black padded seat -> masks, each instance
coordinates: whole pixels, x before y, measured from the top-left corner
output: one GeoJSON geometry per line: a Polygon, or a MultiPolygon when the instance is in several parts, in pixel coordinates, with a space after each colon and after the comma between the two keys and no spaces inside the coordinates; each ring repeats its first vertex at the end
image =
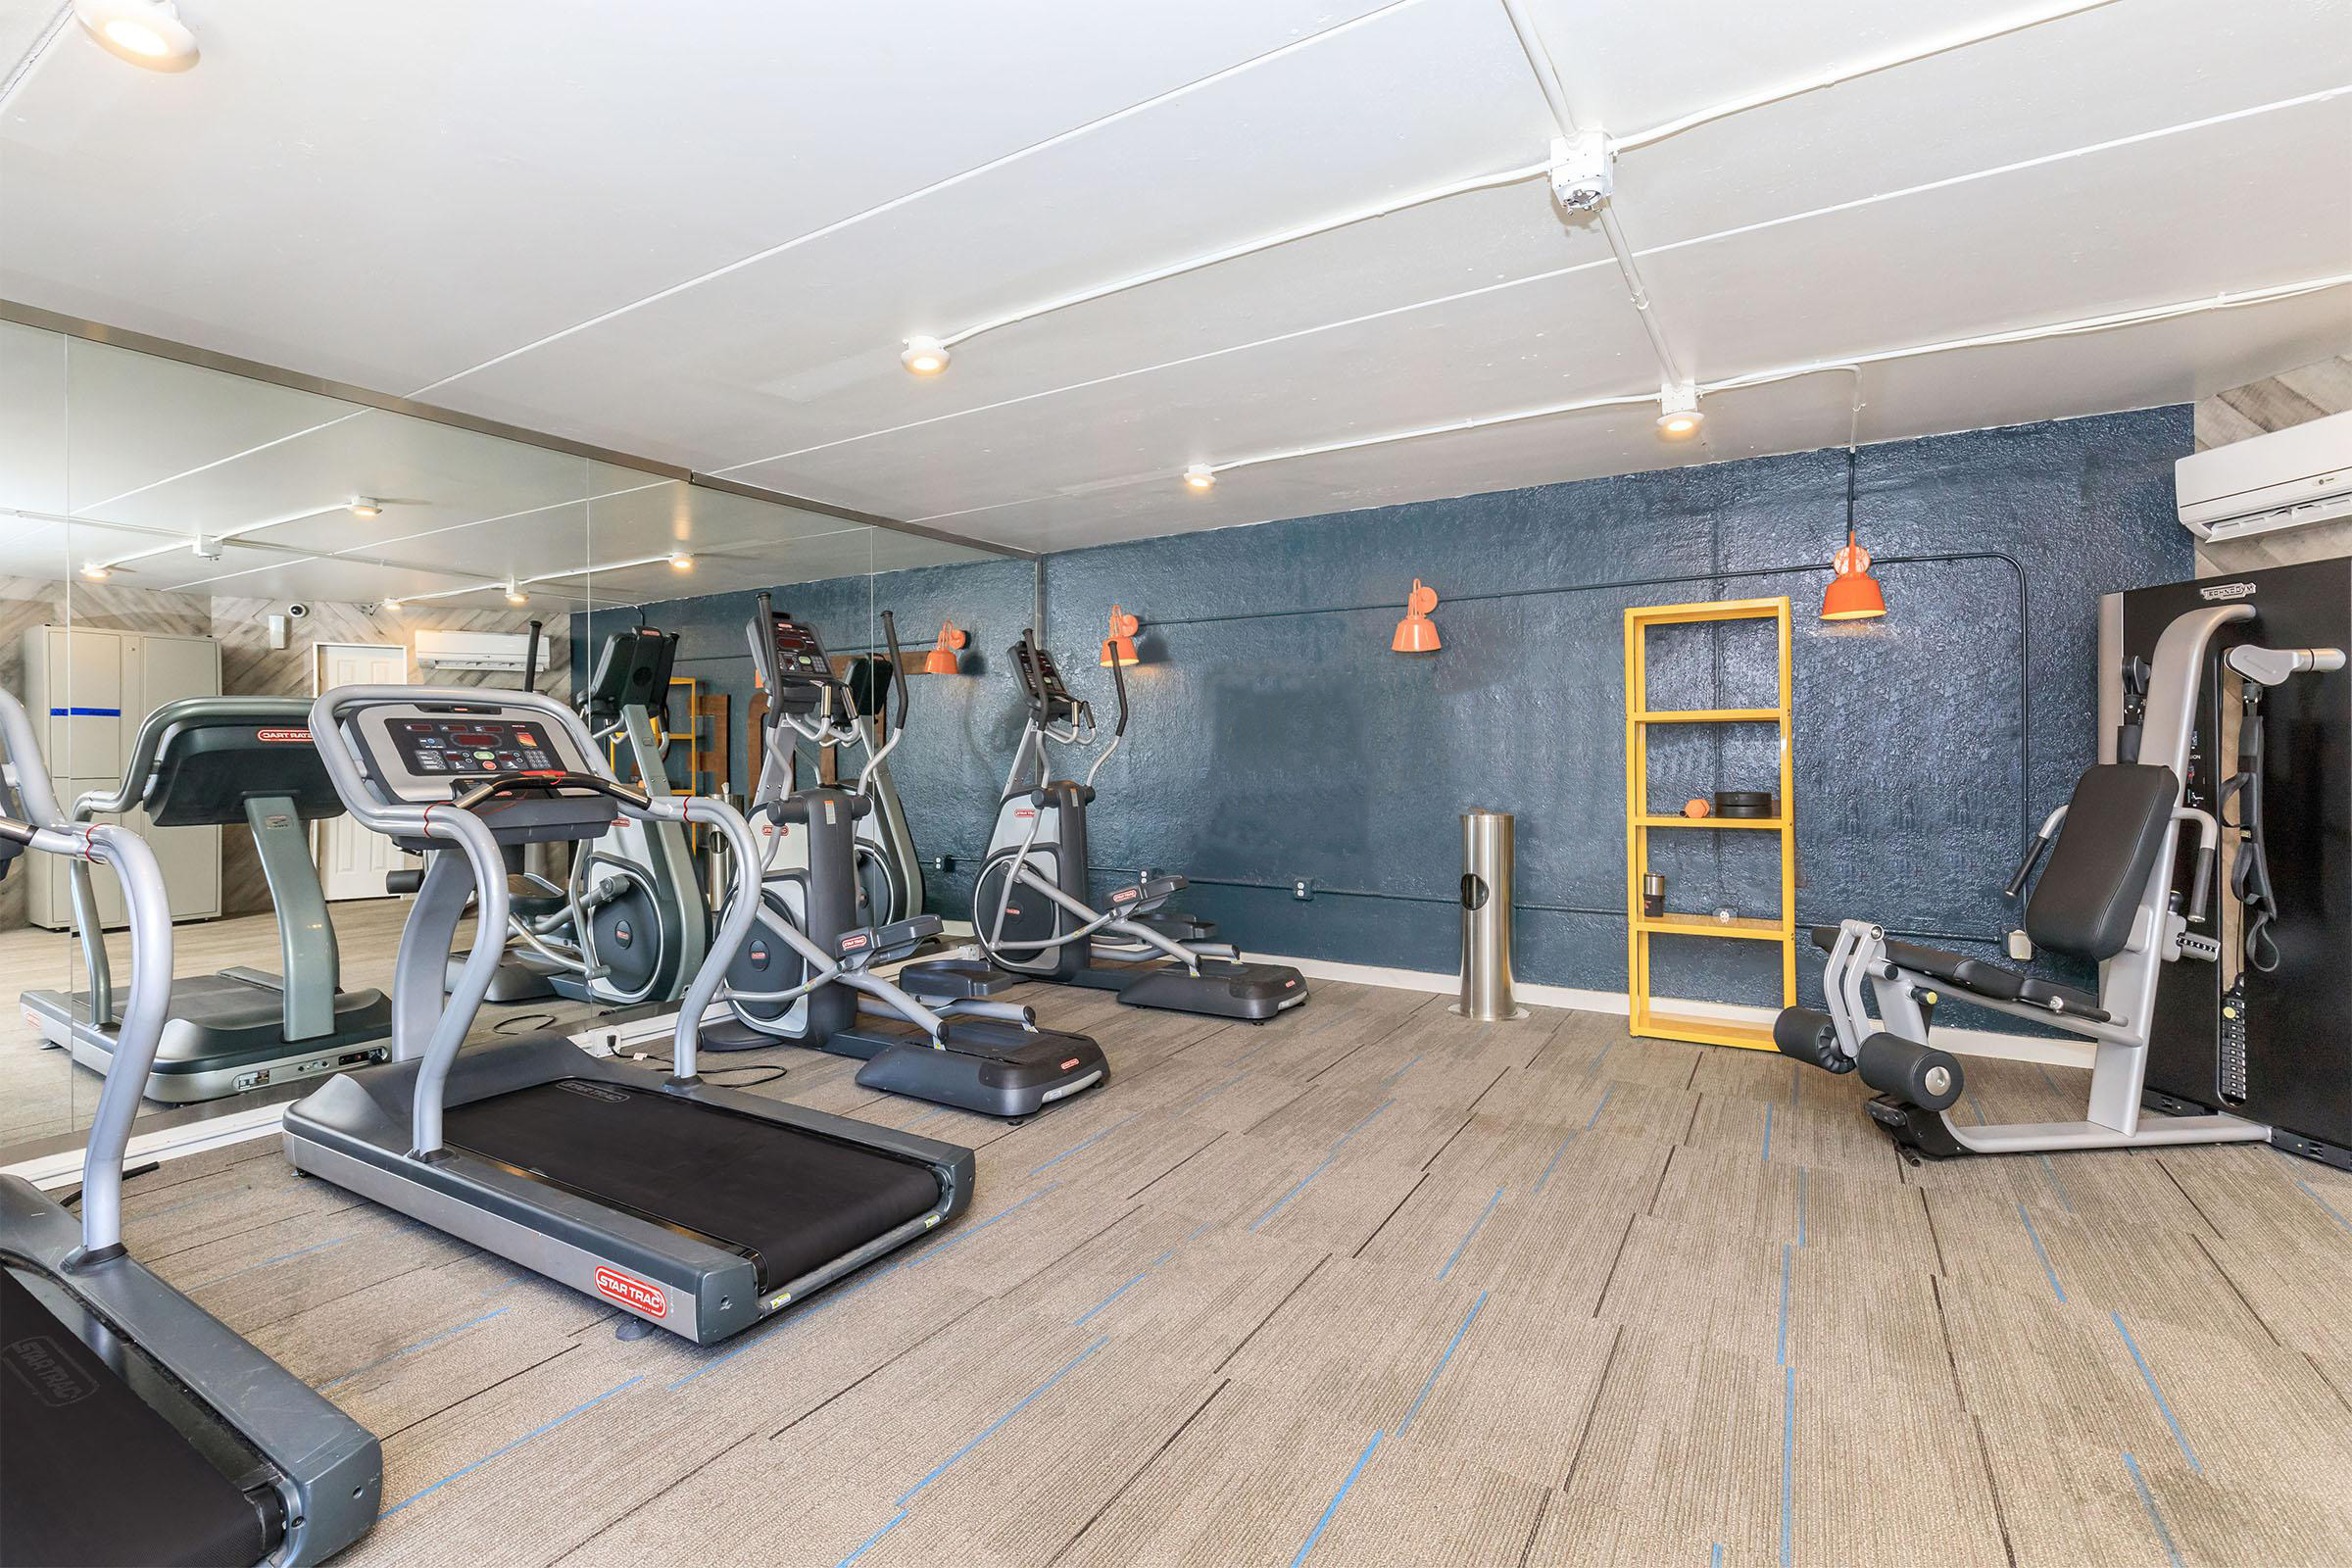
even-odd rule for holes
{"type": "MultiPolygon", "coordinates": [[[[2101,1009],[2096,995],[2034,976],[2020,973],[1989,961],[1924,945],[1887,939],[1885,948],[1889,960],[1906,970],[1939,980],[1964,993],[2005,1002],[2021,1002],[2095,1021],[2106,1021],[2110,1015],[2101,1009]]],[[[1838,927],[1812,927],[1813,943],[1824,951],[1834,948],[1838,927]]]]}

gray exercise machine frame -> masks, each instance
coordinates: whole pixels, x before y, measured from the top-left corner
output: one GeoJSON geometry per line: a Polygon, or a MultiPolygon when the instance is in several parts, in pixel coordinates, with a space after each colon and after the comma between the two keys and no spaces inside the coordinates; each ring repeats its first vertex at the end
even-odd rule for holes
{"type": "MultiPolygon", "coordinates": [[[[361,824],[403,841],[432,840],[456,853],[434,853],[404,930],[396,964],[393,1061],[367,1071],[386,1093],[406,1096],[406,1128],[378,1127],[375,1093],[346,1073],[287,1109],[281,1135],[291,1164],[700,1344],[713,1344],[937,1227],[969,1201],[969,1152],[698,1079],[698,1031],[735,951],[748,936],[760,900],[757,881],[741,877],[676,1015],[665,1091],[689,1102],[932,1165],[943,1189],[937,1206],[771,1290],[760,1292],[749,1259],[587,1195],[555,1188],[444,1144],[443,1109],[464,1040],[500,963],[509,910],[505,863],[497,839],[481,818],[443,800],[420,805],[381,799],[355,760],[344,726],[365,721],[368,707],[525,708],[596,767],[598,755],[583,720],[564,704],[537,693],[404,686],[349,686],[323,693],[313,707],[311,724],[340,797],[361,824]],[[650,1278],[667,1293],[662,1311],[647,1311],[599,1288],[596,1276],[610,1266],[650,1278]],[[459,925],[470,903],[477,921],[471,949],[445,998],[440,987],[459,925]]],[[[590,1055],[561,1038],[541,1037],[476,1048],[462,1070],[472,1100],[562,1077],[643,1087],[644,1070],[590,1055]]],[[[625,784],[611,799],[616,810],[643,821],[703,822],[721,834],[738,865],[757,865],[759,849],[744,816],[718,798],[695,796],[651,797],[625,784]]]]}
{"type": "MultiPolygon", "coordinates": [[[[2141,1116],[2151,1020],[2161,964],[2185,957],[2212,962],[2219,947],[2190,935],[2171,897],[2183,822],[2198,830],[2197,898],[2204,898],[2220,835],[2210,813],[2181,806],[2178,781],[2186,778],[2197,696],[2208,647],[2223,626],[2255,618],[2256,611],[2242,602],[2208,606],[2178,617],[2160,635],[2150,675],[2138,759],[2171,768],[2177,790],[2165,844],[2139,895],[2130,937],[2123,953],[2101,964],[2098,1020],[2055,1006],[1961,992],[1967,1004],[2060,1028],[2095,1043],[2086,1120],[2072,1122],[1964,1126],[1946,1110],[1936,1111],[1949,1137],[1966,1152],[1992,1154],[2265,1141],[2271,1128],[2229,1114],[2146,1118],[2141,1116]]],[[[1884,929],[1870,921],[1843,921],[1825,969],[1824,986],[1838,1048],[1848,1061],[1858,1058],[1867,1040],[1881,1030],[1924,1048],[1929,1042],[1928,1010],[1921,1003],[1948,983],[1892,960],[1884,929]]],[[[2226,660],[2243,677],[2274,685],[2302,670],[2343,667],[2339,650],[2270,650],[2248,646],[2232,649],[2226,660]]],[[[2062,807],[2045,820],[2036,838],[2044,845],[2055,836],[2067,810],[2062,807]]]]}
{"type": "MultiPolygon", "coordinates": [[[[288,1050],[267,1059],[243,1059],[208,1072],[150,1072],[143,1094],[163,1103],[184,1103],[221,1098],[249,1087],[240,1081],[262,1074],[265,1083],[341,1064],[356,1049],[382,1036],[358,1013],[356,1029],[341,1020],[339,949],[307,832],[285,797],[256,797],[245,802],[245,817],[270,890],[280,953],[279,974],[240,964],[219,970],[216,978],[278,995],[279,1036],[288,1050]]],[[[81,1066],[105,1073],[115,1048],[109,1034],[119,1022],[113,979],[89,866],[78,859],[69,869],[72,904],[86,991],[86,1012],[77,1009],[71,990],[27,992],[24,1002],[44,1040],[69,1051],[81,1066]]],[[[256,702],[281,703],[281,698],[203,697],[169,703],[149,713],[135,734],[122,779],[111,789],[85,792],[74,803],[70,820],[80,823],[136,809],[154,770],[166,732],[182,722],[234,721],[249,715],[258,726],[279,721],[280,714],[254,715],[256,702]]],[[[185,1054],[186,1037],[168,1031],[160,1054],[168,1063],[185,1054]]]]}
{"type": "Polygon", "coordinates": [[[122,1245],[122,1189],[126,1150],[170,1006],[172,934],[168,893],[151,848],[127,827],[69,820],[60,812],[32,725],[17,698],[0,690],[0,739],[28,819],[19,838],[34,851],[68,857],[78,874],[91,862],[107,865],[122,882],[128,913],[132,966],[115,1050],[90,1126],[82,1172],[79,1220],[20,1177],[0,1176],[0,1253],[45,1276],[190,1393],[197,1402],[265,1458],[275,1472],[285,1510],[286,1534],[270,1562],[276,1568],[303,1568],[341,1551],[372,1527],[380,1499],[381,1452],[376,1439],[303,1382],[141,1265],[122,1245]]]}
{"type": "MultiPolygon", "coordinates": [[[[1085,941],[1098,956],[1125,960],[1162,956],[1183,965],[1188,974],[1200,979],[1203,960],[1241,961],[1238,949],[1228,942],[1181,942],[1124,915],[1116,908],[1098,910],[1038,874],[1031,865],[1035,845],[1051,814],[1058,830],[1058,806],[1033,806],[1030,821],[991,913],[982,951],[993,962],[1015,974],[1027,973],[1064,947],[1085,941]],[[1002,933],[1015,883],[1047,898],[1079,924],[1058,936],[1005,943],[1002,933]],[[1103,932],[1126,940],[1121,943],[1095,943],[1093,939],[1103,932]]],[[[1091,705],[1078,700],[1068,723],[1058,726],[1031,710],[1000,798],[1000,815],[1054,783],[1048,741],[1083,749],[1095,746],[1099,732],[1091,705]]],[[[1123,743],[1123,733],[1115,733],[1110,743],[1099,752],[1082,784],[1091,793],[1096,778],[1123,743]]],[[[1114,665],[1113,676],[1123,684],[1123,674],[1114,665]]]]}

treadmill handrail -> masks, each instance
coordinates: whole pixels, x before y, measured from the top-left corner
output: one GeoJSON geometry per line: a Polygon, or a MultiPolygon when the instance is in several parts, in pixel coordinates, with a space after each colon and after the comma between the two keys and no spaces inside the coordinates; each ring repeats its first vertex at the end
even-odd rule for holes
{"type": "MultiPolygon", "coordinates": [[[[476,925],[473,947],[444,1005],[420,1063],[413,1109],[413,1153],[429,1154],[441,1147],[441,1102],[448,1072],[495,973],[505,943],[510,911],[503,856],[489,827],[475,811],[455,801],[418,804],[385,801],[364,775],[345,728],[345,714],[359,708],[389,705],[481,704],[482,689],[356,684],[329,689],[311,706],[310,727],[329,776],[347,808],[362,824],[391,836],[439,838],[460,848],[474,884],[476,925]]],[[[567,705],[538,692],[501,692],[495,697],[500,706],[527,709],[541,715],[546,727],[566,733],[595,771],[577,776],[611,795],[624,813],[645,821],[694,822],[713,827],[725,837],[736,865],[758,865],[760,851],[743,814],[719,799],[702,796],[649,797],[610,775],[583,718],[567,705]]],[[[760,893],[759,879],[740,876],[726,911],[680,1004],[671,1052],[675,1081],[694,1081],[700,1022],[757,916],[760,893]]]]}
{"type": "MultiPolygon", "coordinates": [[[[138,834],[117,824],[59,825],[28,824],[23,841],[36,851],[72,858],[78,869],[91,860],[111,866],[122,883],[128,914],[132,970],[129,994],[88,1135],[82,1173],[82,1261],[104,1261],[121,1251],[121,1190],[127,1144],[169,1014],[172,965],[172,935],[169,895],[152,850],[138,834]]],[[[16,696],[0,690],[0,737],[26,809],[55,819],[56,801],[29,719],[16,696]]]]}

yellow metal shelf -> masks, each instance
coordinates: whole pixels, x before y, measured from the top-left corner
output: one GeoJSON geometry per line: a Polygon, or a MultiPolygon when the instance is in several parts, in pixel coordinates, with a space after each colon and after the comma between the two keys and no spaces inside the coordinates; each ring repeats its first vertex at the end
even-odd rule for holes
{"type": "Polygon", "coordinates": [[[1670,913],[1655,917],[1641,916],[1634,921],[1636,929],[1661,935],[1683,935],[1784,941],[1793,938],[1794,932],[1779,920],[1756,917],[1736,917],[1728,921],[1719,919],[1710,914],[1670,913]]]}
{"type": "Polygon", "coordinates": [[[1754,1050],[1775,1050],[1770,1027],[1652,1008],[1650,991],[1650,942],[1655,937],[1705,937],[1772,943],[1778,945],[1784,1007],[1795,1003],[1795,866],[1792,739],[1791,607],[1787,597],[1634,608],[1624,612],[1628,829],[1629,1014],[1634,1035],[1754,1050]],[[1772,723],[1778,726],[1778,816],[1767,818],[1646,814],[1648,734],[1653,725],[1707,723],[1772,723]],[[1777,833],[1781,854],[1779,917],[1742,917],[1724,922],[1702,914],[1669,913],[1653,918],[1642,914],[1641,884],[1648,866],[1649,829],[1730,829],[1777,833]],[[1646,635],[1651,628],[1758,618],[1776,622],[1778,707],[1653,710],[1647,709],[1646,635]]]}
{"type": "Polygon", "coordinates": [[[1628,713],[1629,721],[1637,723],[1735,722],[1786,722],[1789,716],[1785,710],[1766,708],[1679,710],[1648,710],[1628,713]]]}
{"type": "Polygon", "coordinates": [[[1764,1051],[1778,1051],[1769,1026],[1745,1024],[1731,1020],[1652,1010],[1637,1021],[1631,1032],[1638,1037],[1764,1051]]]}

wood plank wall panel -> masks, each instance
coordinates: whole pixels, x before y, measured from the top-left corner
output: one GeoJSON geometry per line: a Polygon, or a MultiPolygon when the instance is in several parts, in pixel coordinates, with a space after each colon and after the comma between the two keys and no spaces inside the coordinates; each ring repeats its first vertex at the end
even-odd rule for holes
{"type": "MultiPolygon", "coordinates": [[[[312,687],[313,647],[320,643],[395,644],[411,649],[411,675],[452,686],[511,685],[515,677],[503,673],[416,669],[414,655],[416,632],[425,629],[523,633],[532,615],[529,609],[416,606],[391,613],[372,604],[310,601],[311,615],[294,623],[286,650],[269,647],[268,616],[285,612],[285,600],[159,592],[122,585],[0,577],[0,686],[23,695],[23,632],[43,624],[71,624],[111,629],[217,637],[221,644],[223,694],[308,697],[312,687]]],[[[229,915],[266,912],[270,905],[249,832],[240,825],[223,831],[223,913],[229,915]]],[[[540,612],[547,622],[539,690],[568,701],[570,690],[568,616],[553,609],[540,612]]],[[[24,925],[24,877],[0,878],[0,930],[24,925]]]]}

